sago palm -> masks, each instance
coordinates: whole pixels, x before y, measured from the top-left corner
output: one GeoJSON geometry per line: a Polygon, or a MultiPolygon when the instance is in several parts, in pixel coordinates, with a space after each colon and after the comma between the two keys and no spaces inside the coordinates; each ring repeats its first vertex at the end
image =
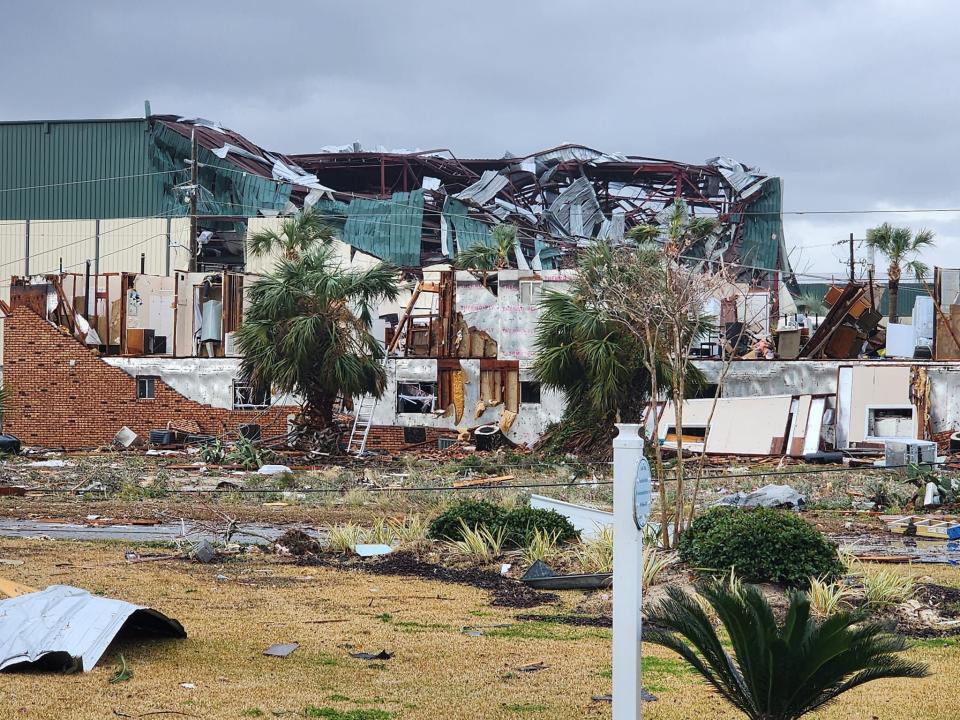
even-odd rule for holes
{"type": "Polygon", "coordinates": [[[319,214],[309,209],[282,220],[279,230],[264,229],[252,235],[247,242],[247,248],[252,255],[265,256],[277,252],[286,260],[294,260],[318,243],[328,243],[334,239],[335,229],[325,222],[319,214]]]}
{"type": "Polygon", "coordinates": [[[897,305],[899,285],[903,270],[907,270],[919,280],[922,280],[928,271],[928,266],[921,261],[917,257],[923,249],[934,246],[934,233],[929,230],[921,230],[914,234],[910,229],[894,227],[888,223],[867,230],[866,241],[868,245],[883,254],[889,260],[888,275],[888,300],[889,304],[888,323],[894,323],[898,321],[897,305]]]}
{"type": "Polygon", "coordinates": [[[784,623],[778,624],[768,602],[757,587],[747,585],[735,590],[716,583],[702,587],[699,593],[720,620],[729,638],[733,656],[726,651],[708,614],[695,597],[674,586],[667,589],[668,596],[648,616],[648,625],[644,627],[643,640],[664,646],[680,654],[718,693],[752,720],[795,720],[832,702],[849,689],[883,678],[920,678],[929,674],[926,665],[904,661],[896,654],[908,648],[904,638],[886,633],[881,624],[866,622],[860,614],[840,611],[820,621],[812,619],[809,599],[804,593],[793,591],[784,623]]]}
{"type": "Polygon", "coordinates": [[[241,371],[246,380],[258,384],[270,384],[280,392],[298,395],[304,403],[304,424],[316,428],[325,428],[331,423],[334,403],[338,395],[350,397],[371,393],[379,397],[384,389],[383,349],[371,332],[372,312],[381,300],[397,300],[396,270],[382,263],[365,270],[347,270],[342,267],[334,246],[320,245],[297,258],[280,260],[272,272],[249,289],[249,306],[237,336],[239,348],[243,356],[241,371]]]}

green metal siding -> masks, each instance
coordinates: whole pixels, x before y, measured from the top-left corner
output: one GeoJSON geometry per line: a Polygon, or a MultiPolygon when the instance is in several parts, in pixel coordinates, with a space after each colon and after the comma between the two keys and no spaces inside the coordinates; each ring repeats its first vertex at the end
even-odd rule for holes
{"type": "MultiPolygon", "coordinates": [[[[145,119],[0,123],[0,220],[101,219],[187,215],[188,206],[175,186],[189,181],[190,140],[159,122],[151,123],[145,119]]],[[[260,209],[283,211],[289,201],[292,185],[244,171],[201,146],[199,179],[202,190],[198,210],[201,215],[227,215],[255,217],[260,209]]]]}
{"type": "MultiPolygon", "coordinates": [[[[198,202],[198,213],[202,215],[233,215],[255,217],[260,209],[283,211],[290,199],[292,185],[242,171],[237,167],[202,146],[198,150],[198,181],[202,190],[198,202]]],[[[182,215],[187,213],[187,205],[183,202],[174,186],[189,180],[189,172],[183,173],[178,171],[187,167],[184,161],[191,156],[191,139],[157,122],[152,131],[152,141],[148,145],[152,167],[165,173],[157,176],[162,186],[161,196],[163,200],[162,213],[182,215]]]]}
{"type": "Polygon", "coordinates": [[[357,249],[402,267],[416,267],[420,265],[420,253],[424,204],[424,191],[420,190],[394,193],[390,201],[359,198],[350,202],[346,221],[342,235],[343,242],[357,249]]]}
{"type": "Polygon", "coordinates": [[[162,212],[163,194],[159,176],[154,175],[148,152],[151,140],[146,119],[131,120],[4,123],[0,124],[0,220],[38,219],[85,219],[153,216],[162,212]]]}
{"type": "Polygon", "coordinates": [[[740,264],[763,270],[776,270],[780,241],[783,237],[782,215],[782,186],[780,177],[767,178],[759,192],[763,195],[748,206],[743,218],[743,231],[740,240],[740,264]]]}
{"type": "Polygon", "coordinates": [[[468,208],[464,203],[452,197],[447,197],[444,203],[442,211],[443,218],[453,230],[449,250],[454,257],[459,251],[464,251],[478,244],[493,247],[494,243],[489,225],[468,216],[468,208]]]}

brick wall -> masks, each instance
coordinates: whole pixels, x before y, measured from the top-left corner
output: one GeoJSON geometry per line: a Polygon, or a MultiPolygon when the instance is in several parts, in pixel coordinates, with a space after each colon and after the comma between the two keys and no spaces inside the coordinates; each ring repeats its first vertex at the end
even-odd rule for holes
{"type": "Polygon", "coordinates": [[[157,379],[154,399],[137,399],[137,380],[120,369],[110,366],[70,335],[62,333],[25,307],[16,307],[4,321],[3,381],[10,394],[4,418],[4,430],[18,436],[25,445],[72,449],[92,448],[110,443],[118,430],[125,424],[146,440],[151,429],[165,428],[168,421],[195,421],[203,434],[215,434],[235,430],[239,424],[254,422],[262,426],[264,437],[285,433],[287,415],[293,408],[277,407],[266,410],[230,410],[208,406],[188,399],[157,379]]]}
{"type": "Polygon", "coordinates": [[[381,450],[393,453],[400,452],[408,449],[429,451],[438,449],[438,439],[442,437],[457,438],[458,432],[430,427],[425,428],[426,434],[426,442],[411,444],[405,441],[403,427],[393,426],[373,425],[370,430],[367,440],[366,447],[372,450],[381,450]]]}

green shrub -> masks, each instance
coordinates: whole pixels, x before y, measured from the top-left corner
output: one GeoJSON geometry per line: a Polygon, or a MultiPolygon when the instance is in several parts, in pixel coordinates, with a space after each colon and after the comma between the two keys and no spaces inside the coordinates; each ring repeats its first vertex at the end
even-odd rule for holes
{"type": "Polygon", "coordinates": [[[517,507],[506,513],[500,522],[505,531],[505,542],[508,546],[519,547],[528,547],[538,531],[543,532],[556,537],[556,542],[562,544],[578,538],[579,534],[567,518],[553,510],[537,509],[526,507],[517,507]]]}
{"type": "Polygon", "coordinates": [[[557,537],[558,544],[578,538],[578,533],[566,518],[555,511],[520,507],[508,511],[500,506],[484,501],[465,500],[452,505],[430,523],[428,537],[435,539],[457,541],[464,540],[463,531],[464,526],[472,530],[481,527],[493,532],[503,531],[505,545],[509,547],[528,547],[538,530],[557,537]]]}
{"type": "Polygon", "coordinates": [[[773,582],[796,586],[805,584],[811,576],[829,581],[842,576],[844,568],[838,557],[837,546],[829,541],[815,528],[793,512],[763,508],[746,509],[717,507],[700,516],[680,538],[679,551],[682,560],[701,571],[728,572],[734,567],[738,576],[750,582],[773,582]]]}
{"type": "Polygon", "coordinates": [[[432,539],[458,541],[463,539],[463,526],[473,529],[483,526],[491,530],[496,529],[501,523],[506,512],[503,508],[485,501],[463,500],[449,507],[429,524],[428,536],[432,539]]]}

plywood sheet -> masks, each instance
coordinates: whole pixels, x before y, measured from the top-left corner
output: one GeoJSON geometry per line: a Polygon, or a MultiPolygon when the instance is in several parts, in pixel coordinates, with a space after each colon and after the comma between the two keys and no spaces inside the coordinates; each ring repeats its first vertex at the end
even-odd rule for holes
{"type": "MultiPolygon", "coordinates": [[[[726,454],[763,455],[780,452],[789,432],[788,423],[793,397],[789,395],[777,396],[722,398],[718,400],[707,435],[706,447],[707,453],[726,454]]],[[[713,404],[713,399],[686,400],[683,407],[683,423],[685,428],[705,427],[713,404]]],[[[675,413],[672,404],[668,403],[663,412],[659,425],[659,438],[664,441],[668,428],[675,426],[675,413]]],[[[684,444],[693,451],[702,449],[701,443],[684,444]]],[[[665,446],[669,447],[675,444],[664,442],[665,446]]]]}

